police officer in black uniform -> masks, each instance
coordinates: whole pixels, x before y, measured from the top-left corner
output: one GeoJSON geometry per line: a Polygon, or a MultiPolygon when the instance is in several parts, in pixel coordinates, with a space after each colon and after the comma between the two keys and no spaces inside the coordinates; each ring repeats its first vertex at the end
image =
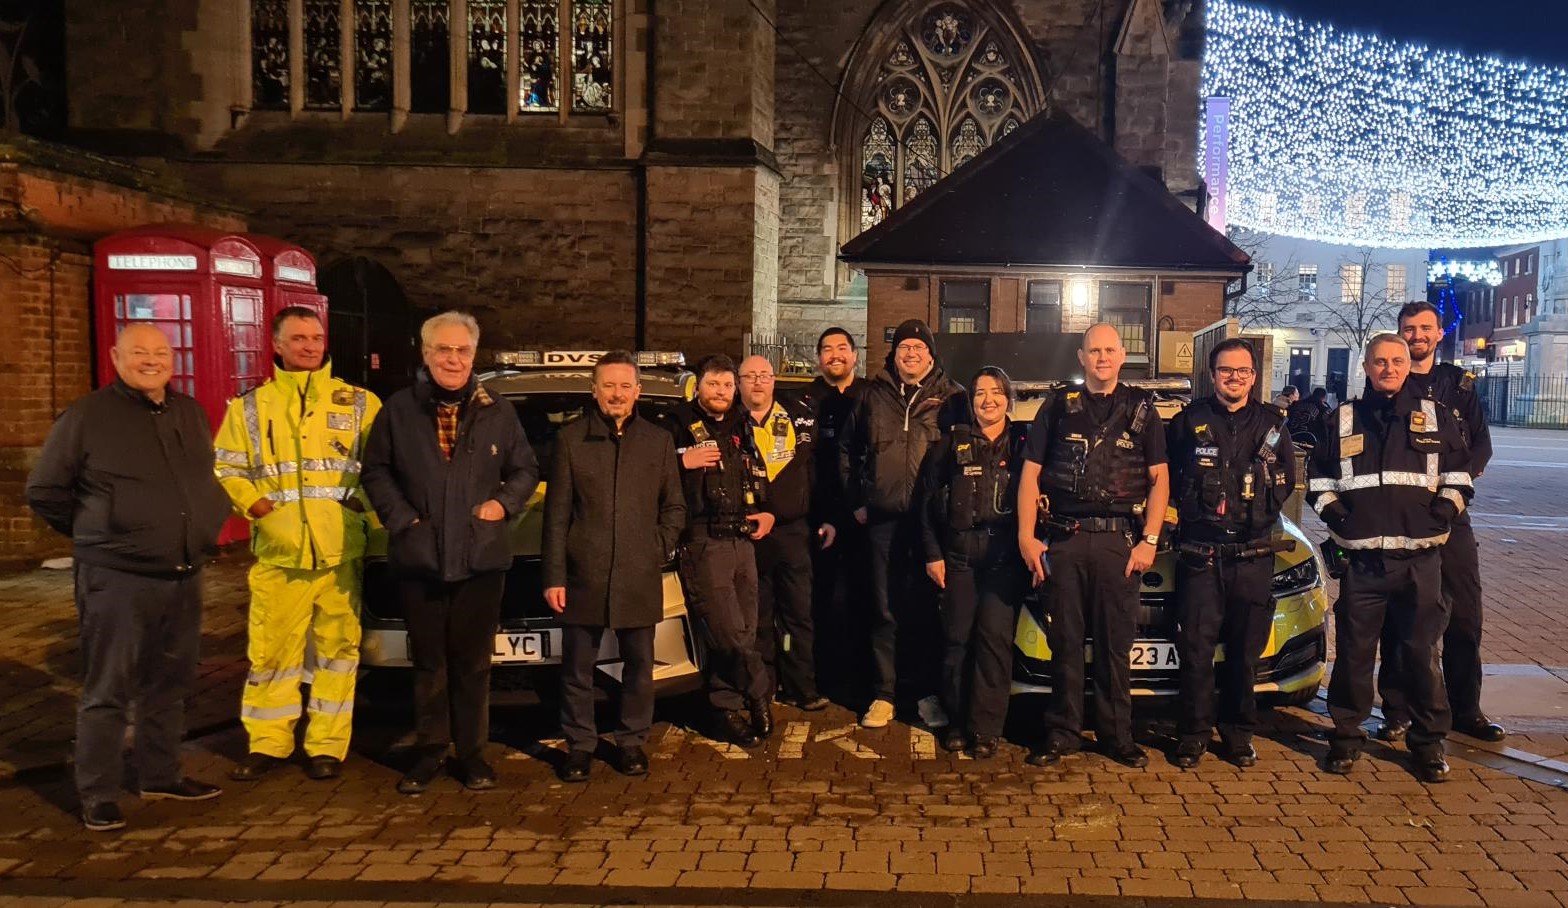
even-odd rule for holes
{"type": "Polygon", "coordinates": [[[974,424],[952,426],[925,464],[918,496],[927,574],[943,592],[941,610],[944,638],[941,699],[950,722],[941,739],[944,749],[955,752],[970,746],[976,759],[995,756],[1010,694],[1012,641],[1018,607],[1028,586],[1028,575],[1015,555],[1017,478],[1021,469],[1025,433],[1006,416],[1013,397],[1012,384],[1002,369],[985,366],[969,385],[974,424]]]}
{"type": "Polygon", "coordinates": [[[1245,769],[1258,759],[1251,742],[1257,719],[1254,691],[1255,665],[1268,641],[1272,620],[1273,526],[1296,481],[1294,447],[1285,428],[1285,410],[1251,398],[1258,369],[1254,347],[1236,337],[1215,345],[1208,357],[1215,395],[1191,404],[1170,422],[1168,432],[1172,494],[1180,518],[1176,587],[1181,690],[1179,741],[1172,761],[1181,768],[1195,767],[1207,750],[1216,718],[1216,644],[1224,642],[1225,658],[1220,667],[1218,725],[1226,759],[1245,769]]]}
{"type": "Polygon", "coordinates": [[[772,731],[769,682],[756,646],[758,585],[754,542],[768,536],[775,518],[761,507],[761,497],[766,487],[766,474],[758,460],[743,411],[736,403],[736,365],[728,356],[714,355],[699,362],[696,399],[673,409],[671,417],[689,517],[680,548],[679,568],[686,601],[706,645],[703,669],[709,701],[715,712],[716,736],[748,748],[757,745],[772,731]],[[749,710],[749,721],[740,713],[749,710]]]}
{"type": "Polygon", "coordinates": [[[853,518],[843,465],[844,433],[868,383],[857,376],[858,350],[853,334],[837,325],[824,330],[817,341],[819,375],[806,389],[801,399],[813,412],[816,434],[812,493],[822,521],[835,529],[832,543],[817,547],[813,554],[813,620],[819,691],[847,696],[850,690],[858,692],[870,681],[862,654],[868,647],[864,603],[872,598],[871,576],[866,568],[870,557],[867,529],[853,518]]]}
{"type": "Polygon", "coordinates": [[[1335,729],[1324,769],[1335,774],[1349,774],[1367,738],[1361,727],[1372,707],[1374,663],[1380,637],[1388,639],[1400,665],[1399,679],[1412,723],[1407,738],[1415,775],[1429,783],[1446,781],[1449,769],[1442,752],[1452,718],[1436,666],[1436,649],[1447,623],[1447,606],[1441,596],[1440,550],[1472,493],[1465,440],[1454,415],[1433,401],[1402,393],[1409,367],[1408,345],[1399,335],[1381,334],[1372,339],[1363,358],[1370,388],[1364,397],[1341,405],[1324,420],[1325,435],[1309,461],[1308,500],[1329,528],[1333,543],[1349,554],[1335,607],[1336,657],[1327,697],[1335,729]]]}
{"type": "MultiPolygon", "coordinates": [[[[1455,518],[1448,541],[1441,548],[1442,591],[1451,611],[1442,646],[1443,677],[1455,730],[1482,740],[1499,742],[1507,736],[1504,727],[1488,718],[1481,709],[1482,664],[1480,649],[1483,607],[1477,544],[1468,511],[1455,518]]],[[[1457,415],[1469,449],[1471,477],[1479,477],[1491,459],[1492,447],[1484,406],[1474,386],[1474,375],[1452,364],[1435,364],[1435,351],[1444,336],[1437,309],[1423,300],[1405,304],[1399,315],[1400,332],[1411,350],[1411,369],[1404,392],[1433,402],[1457,415]]],[[[1381,740],[1392,741],[1403,739],[1411,724],[1398,679],[1399,664],[1392,645],[1385,648],[1378,686],[1383,702],[1384,720],[1376,732],[1381,740]]]]}
{"type": "Polygon", "coordinates": [[[1133,739],[1131,723],[1131,674],[1128,654],[1135,638],[1141,576],[1154,562],[1170,491],[1164,429],[1149,393],[1118,383],[1118,373],[1127,356],[1115,325],[1101,323],[1085,333],[1078,359],[1085,371],[1084,388],[1063,391],[1044,403],[1030,431],[1018,496],[1018,548],[1036,583],[1045,582],[1053,681],[1046,740],[1027,757],[1031,765],[1051,765],[1080,748],[1083,720],[1084,642],[1092,637],[1098,745],[1109,758],[1131,767],[1147,766],[1148,757],[1133,739]],[[1036,521],[1044,511],[1049,541],[1037,538],[1036,521]]]}

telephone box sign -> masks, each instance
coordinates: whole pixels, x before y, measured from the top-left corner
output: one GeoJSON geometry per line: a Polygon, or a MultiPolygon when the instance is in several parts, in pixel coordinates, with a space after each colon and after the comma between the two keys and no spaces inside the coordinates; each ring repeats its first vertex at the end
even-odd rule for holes
{"type": "Polygon", "coordinates": [[[195,271],[199,268],[197,256],[183,255],[135,254],[122,254],[107,256],[107,265],[110,270],[175,271],[195,271]]]}
{"type": "Polygon", "coordinates": [[[314,276],[311,270],[280,264],[276,266],[277,279],[298,283],[314,283],[314,276]]]}
{"type": "Polygon", "coordinates": [[[261,277],[261,268],[259,262],[251,260],[219,255],[214,255],[212,261],[214,271],[218,273],[257,278],[261,277]]]}

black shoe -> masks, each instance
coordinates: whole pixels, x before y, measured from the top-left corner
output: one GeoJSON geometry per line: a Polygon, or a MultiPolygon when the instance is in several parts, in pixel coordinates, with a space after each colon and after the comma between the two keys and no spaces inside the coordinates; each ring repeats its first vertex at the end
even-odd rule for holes
{"type": "Polygon", "coordinates": [[[959,752],[965,749],[967,742],[966,735],[960,730],[951,726],[944,731],[941,740],[941,745],[944,750],[950,752],[959,752]]]}
{"type": "Polygon", "coordinates": [[[588,781],[591,775],[592,757],[591,752],[574,750],[569,752],[558,768],[557,775],[562,781],[570,783],[580,783],[588,781]]]}
{"type": "Polygon", "coordinates": [[[145,787],[141,788],[141,797],[146,800],[169,799],[183,801],[201,801],[218,797],[222,792],[221,788],[187,777],[183,777],[173,784],[165,786],[145,787]]]}
{"type": "Polygon", "coordinates": [[[1348,775],[1351,771],[1360,754],[1359,750],[1342,749],[1331,747],[1324,764],[1324,770],[1332,774],[1341,775],[1348,775]]]}
{"type": "Polygon", "coordinates": [[[124,828],[126,823],[123,813],[117,803],[111,801],[92,805],[84,806],[81,814],[84,825],[88,830],[97,831],[112,831],[124,828]]]}
{"type": "Polygon", "coordinates": [[[307,769],[307,776],[314,780],[327,780],[337,778],[341,773],[342,761],[338,758],[327,755],[318,755],[310,757],[307,769]]]}
{"type": "Polygon", "coordinates": [[[1449,766],[1441,753],[1432,754],[1412,754],[1412,760],[1414,772],[1418,779],[1424,783],[1435,784],[1446,782],[1450,771],[1449,766]]]}
{"type": "Polygon", "coordinates": [[[1491,720],[1483,714],[1472,719],[1455,721],[1453,727],[1454,731],[1482,741],[1491,742],[1500,742],[1506,738],[1507,733],[1503,726],[1491,720]]]}
{"type": "Polygon", "coordinates": [[[1397,743],[1405,740],[1411,725],[1409,720],[1385,720],[1375,728],[1374,737],[1381,741],[1392,743],[1397,743]]]}
{"type": "Polygon", "coordinates": [[[829,698],[819,695],[814,695],[808,698],[803,698],[795,704],[799,709],[809,712],[815,712],[825,710],[830,704],[829,698]]]}
{"type": "Polygon", "coordinates": [[[459,761],[459,774],[462,782],[467,789],[476,791],[492,789],[496,787],[497,782],[494,770],[486,761],[476,754],[459,761]]]}
{"type": "Polygon", "coordinates": [[[726,740],[745,748],[757,747],[761,742],[750,722],[736,710],[723,710],[718,717],[718,728],[715,737],[719,740],[726,740]]]}
{"type": "Polygon", "coordinates": [[[1207,750],[1207,742],[1196,739],[1182,739],[1179,743],[1172,760],[1173,764],[1180,768],[1187,769],[1196,767],[1207,750]]]}
{"type": "Polygon", "coordinates": [[[252,752],[247,755],[235,768],[230,771],[229,776],[233,781],[252,782],[260,779],[285,761],[285,759],[262,753],[252,752]]]}
{"type": "Polygon", "coordinates": [[[1149,759],[1144,749],[1135,743],[1129,742],[1124,744],[1112,746],[1105,751],[1105,755],[1115,762],[1130,768],[1143,768],[1148,765],[1149,759]]]}
{"type": "Polygon", "coordinates": [[[768,738],[772,733],[774,726],[770,702],[764,699],[750,703],[748,709],[750,716],[750,728],[759,740],[768,738]]]}
{"type": "Polygon", "coordinates": [[[617,748],[615,766],[618,771],[624,775],[633,777],[646,775],[649,771],[649,759],[645,751],[641,746],[633,745],[617,748]]]}
{"type": "Polygon", "coordinates": [[[400,793],[413,795],[425,792],[442,770],[445,764],[445,749],[424,753],[405,774],[396,787],[400,793]]]}
{"type": "Polygon", "coordinates": [[[999,746],[998,737],[986,735],[975,735],[971,752],[974,759],[989,759],[996,756],[999,746]]]}
{"type": "Polygon", "coordinates": [[[1054,736],[1042,747],[1033,748],[1026,759],[1026,763],[1033,766],[1053,766],[1065,757],[1076,753],[1078,749],[1060,738],[1054,736]]]}
{"type": "Polygon", "coordinates": [[[1253,745],[1249,742],[1244,742],[1228,746],[1226,760],[1239,768],[1249,768],[1255,766],[1258,760],[1258,755],[1253,745]]]}

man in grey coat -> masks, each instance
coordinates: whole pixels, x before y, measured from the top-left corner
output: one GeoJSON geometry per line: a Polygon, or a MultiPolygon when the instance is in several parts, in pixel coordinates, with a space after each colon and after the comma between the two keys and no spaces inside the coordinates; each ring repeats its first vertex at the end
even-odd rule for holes
{"type": "Polygon", "coordinates": [[[545,501],[543,540],[544,597],[549,607],[560,616],[563,639],[561,725],[570,750],[558,773],[564,782],[586,782],[599,738],[594,715],[594,669],[602,635],[607,628],[615,633],[623,666],[615,768],[629,776],[646,774],[649,760],[643,749],[653,717],[654,626],[663,618],[662,568],[671,560],[685,521],[686,508],[671,433],[637,416],[634,405],[642,390],[634,357],[620,350],[601,356],[593,372],[593,394],[598,409],[563,428],[556,438],[545,501]]]}

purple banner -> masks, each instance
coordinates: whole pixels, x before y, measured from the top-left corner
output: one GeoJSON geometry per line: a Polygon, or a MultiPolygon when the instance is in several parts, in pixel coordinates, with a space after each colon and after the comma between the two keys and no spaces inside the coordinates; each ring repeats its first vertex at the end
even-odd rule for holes
{"type": "Polygon", "coordinates": [[[1226,233],[1227,217],[1229,121],[1231,99],[1224,97],[1211,97],[1206,99],[1205,112],[1206,135],[1204,176],[1207,188],[1206,217],[1209,224],[1222,234],[1226,233]]]}

